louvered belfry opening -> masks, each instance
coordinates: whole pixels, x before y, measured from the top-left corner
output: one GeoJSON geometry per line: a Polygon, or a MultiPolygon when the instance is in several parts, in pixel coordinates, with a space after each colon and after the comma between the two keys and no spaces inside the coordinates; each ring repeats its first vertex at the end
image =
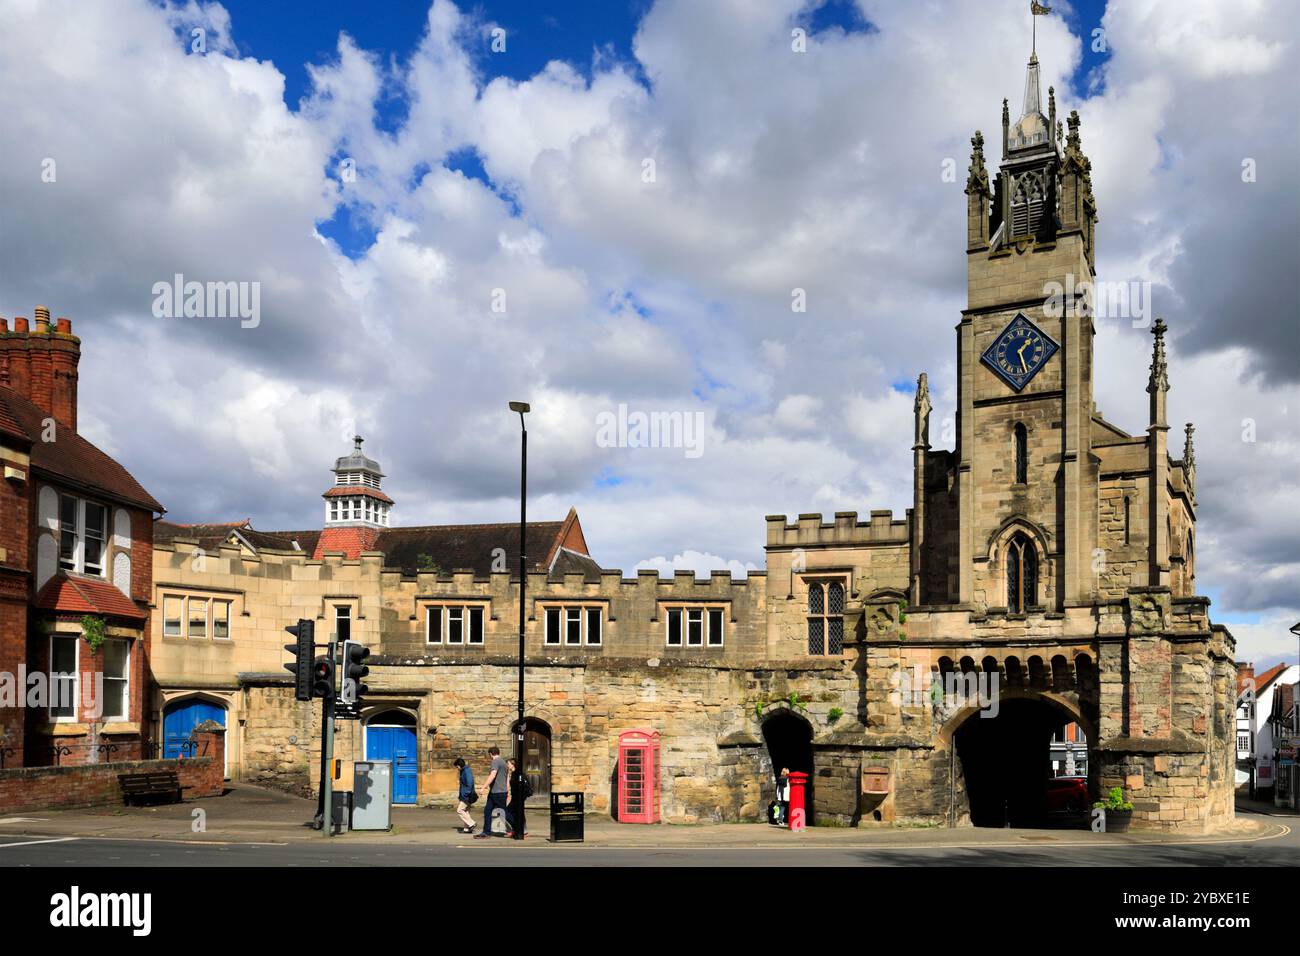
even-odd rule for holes
{"type": "Polygon", "coordinates": [[[1046,201],[1046,193],[1041,172],[1025,172],[1017,177],[1011,205],[1011,233],[1013,237],[1033,236],[1038,234],[1046,201]]]}

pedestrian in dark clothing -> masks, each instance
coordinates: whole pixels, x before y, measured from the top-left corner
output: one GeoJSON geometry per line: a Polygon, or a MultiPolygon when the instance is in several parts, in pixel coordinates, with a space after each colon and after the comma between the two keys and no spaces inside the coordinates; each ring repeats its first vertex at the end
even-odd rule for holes
{"type": "Polygon", "coordinates": [[[515,759],[511,758],[507,761],[509,773],[509,790],[507,796],[508,819],[510,830],[506,835],[511,838],[518,833],[522,839],[527,833],[525,811],[526,798],[531,794],[531,786],[522,768],[518,766],[515,759]]]}
{"type": "Polygon", "coordinates": [[[508,769],[505,762],[500,756],[499,748],[493,745],[488,751],[491,762],[489,773],[481,792],[485,795],[484,820],[482,832],[476,835],[474,839],[483,839],[495,835],[502,835],[509,830],[506,805],[508,798],[508,769]],[[493,826],[500,820],[499,826],[493,826]]]}

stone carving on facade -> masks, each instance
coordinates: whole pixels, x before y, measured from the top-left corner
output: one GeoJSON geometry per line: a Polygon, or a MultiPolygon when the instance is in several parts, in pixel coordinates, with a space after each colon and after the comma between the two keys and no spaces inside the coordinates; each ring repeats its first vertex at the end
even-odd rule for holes
{"type": "Polygon", "coordinates": [[[915,434],[914,447],[929,448],[929,417],[933,407],[930,397],[927,373],[921,372],[918,378],[916,396],[914,404],[915,422],[915,434]]]}
{"type": "Polygon", "coordinates": [[[1153,355],[1147,389],[1147,393],[1166,392],[1170,389],[1169,383],[1164,338],[1167,327],[1162,317],[1157,319],[1152,331],[1154,339],[1153,355]]]}
{"type": "Polygon", "coordinates": [[[986,167],[983,151],[984,140],[981,132],[977,130],[971,140],[972,150],[967,183],[965,191],[967,195],[976,194],[986,197],[991,195],[990,181],[986,167]]]}

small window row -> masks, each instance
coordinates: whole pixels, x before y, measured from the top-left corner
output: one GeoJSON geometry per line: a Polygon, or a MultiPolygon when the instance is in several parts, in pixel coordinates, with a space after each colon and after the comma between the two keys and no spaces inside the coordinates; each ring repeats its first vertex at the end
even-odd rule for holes
{"type": "Polygon", "coordinates": [[[223,640],[230,638],[231,601],[227,599],[200,597],[163,596],[163,635],[167,637],[185,637],[199,639],[209,638],[223,640]]]}

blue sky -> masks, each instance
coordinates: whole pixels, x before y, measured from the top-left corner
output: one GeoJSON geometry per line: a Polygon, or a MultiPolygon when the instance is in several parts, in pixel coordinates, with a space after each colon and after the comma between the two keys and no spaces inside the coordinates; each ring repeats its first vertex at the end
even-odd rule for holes
{"type": "MultiPolygon", "coordinates": [[[[396,0],[362,5],[342,0],[230,0],[224,3],[235,25],[235,41],[241,55],[272,60],[285,76],[285,102],[294,111],[311,90],[306,65],[335,61],[339,33],[346,32],[363,48],[400,67],[414,52],[424,32],[428,5],[426,0],[396,0]]],[[[528,0],[481,0],[464,10],[507,31],[505,52],[492,52],[488,35],[479,38],[475,63],[485,83],[499,76],[522,82],[538,74],[551,60],[563,60],[590,79],[594,59],[623,63],[644,83],[633,49],[633,37],[652,0],[574,0],[539,3],[528,0]]],[[[1083,46],[1083,58],[1071,81],[1077,95],[1100,90],[1101,65],[1109,58],[1109,50],[1098,50],[1090,38],[1105,11],[1105,0],[1077,0],[1070,6],[1057,5],[1053,15],[1063,16],[1073,33],[1089,39],[1083,46]]],[[[812,36],[830,32],[869,33],[876,31],[855,0],[810,0],[800,20],[812,36]]],[[[317,223],[317,228],[351,258],[362,256],[376,238],[375,226],[351,207],[341,204],[331,219],[317,223]]],[[[474,149],[463,149],[444,159],[442,164],[494,187],[474,149]]],[[[391,131],[406,118],[408,104],[401,95],[391,95],[377,103],[377,127],[391,131]]]]}
{"type": "MultiPolygon", "coordinates": [[[[403,61],[413,52],[424,30],[428,4],[422,0],[387,0],[367,5],[341,0],[224,0],[236,27],[236,42],[241,55],[272,59],[285,75],[285,100],[294,109],[310,85],[304,64],[326,62],[335,56],[338,33],[346,31],[364,48],[403,61]]],[[[504,76],[521,81],[537,74],[550,60],[561,59],[588,74],[596,50],[629,64],[635,63],[631,44],[638,25],[652,0],[551,0],[542,4],[531,0],[481,0],[464,8],[507,30],[507,55],[492,55],[485,37],[477,60],[486,78],[504,76]]],[[[810,0],[805,18],[810,33],[831,30],[868,33],[873,29],[854,0],[810,0]]],[[[1076,36],[1090,35],[1105,12],[1105,0],[1076,0],[1068,7],[1060,7],[1052,14],[1063,16],[1076,36]]],[[[1082,89],[1088,73],[1107,59],[1109,53],[1093,51],[1090,43],[1084,50],[1084,60],[1074,78],[1076,88],[1082,89]]],[[[380,113],[388,121],[401,104],[389,103],[380,113]]]]}

